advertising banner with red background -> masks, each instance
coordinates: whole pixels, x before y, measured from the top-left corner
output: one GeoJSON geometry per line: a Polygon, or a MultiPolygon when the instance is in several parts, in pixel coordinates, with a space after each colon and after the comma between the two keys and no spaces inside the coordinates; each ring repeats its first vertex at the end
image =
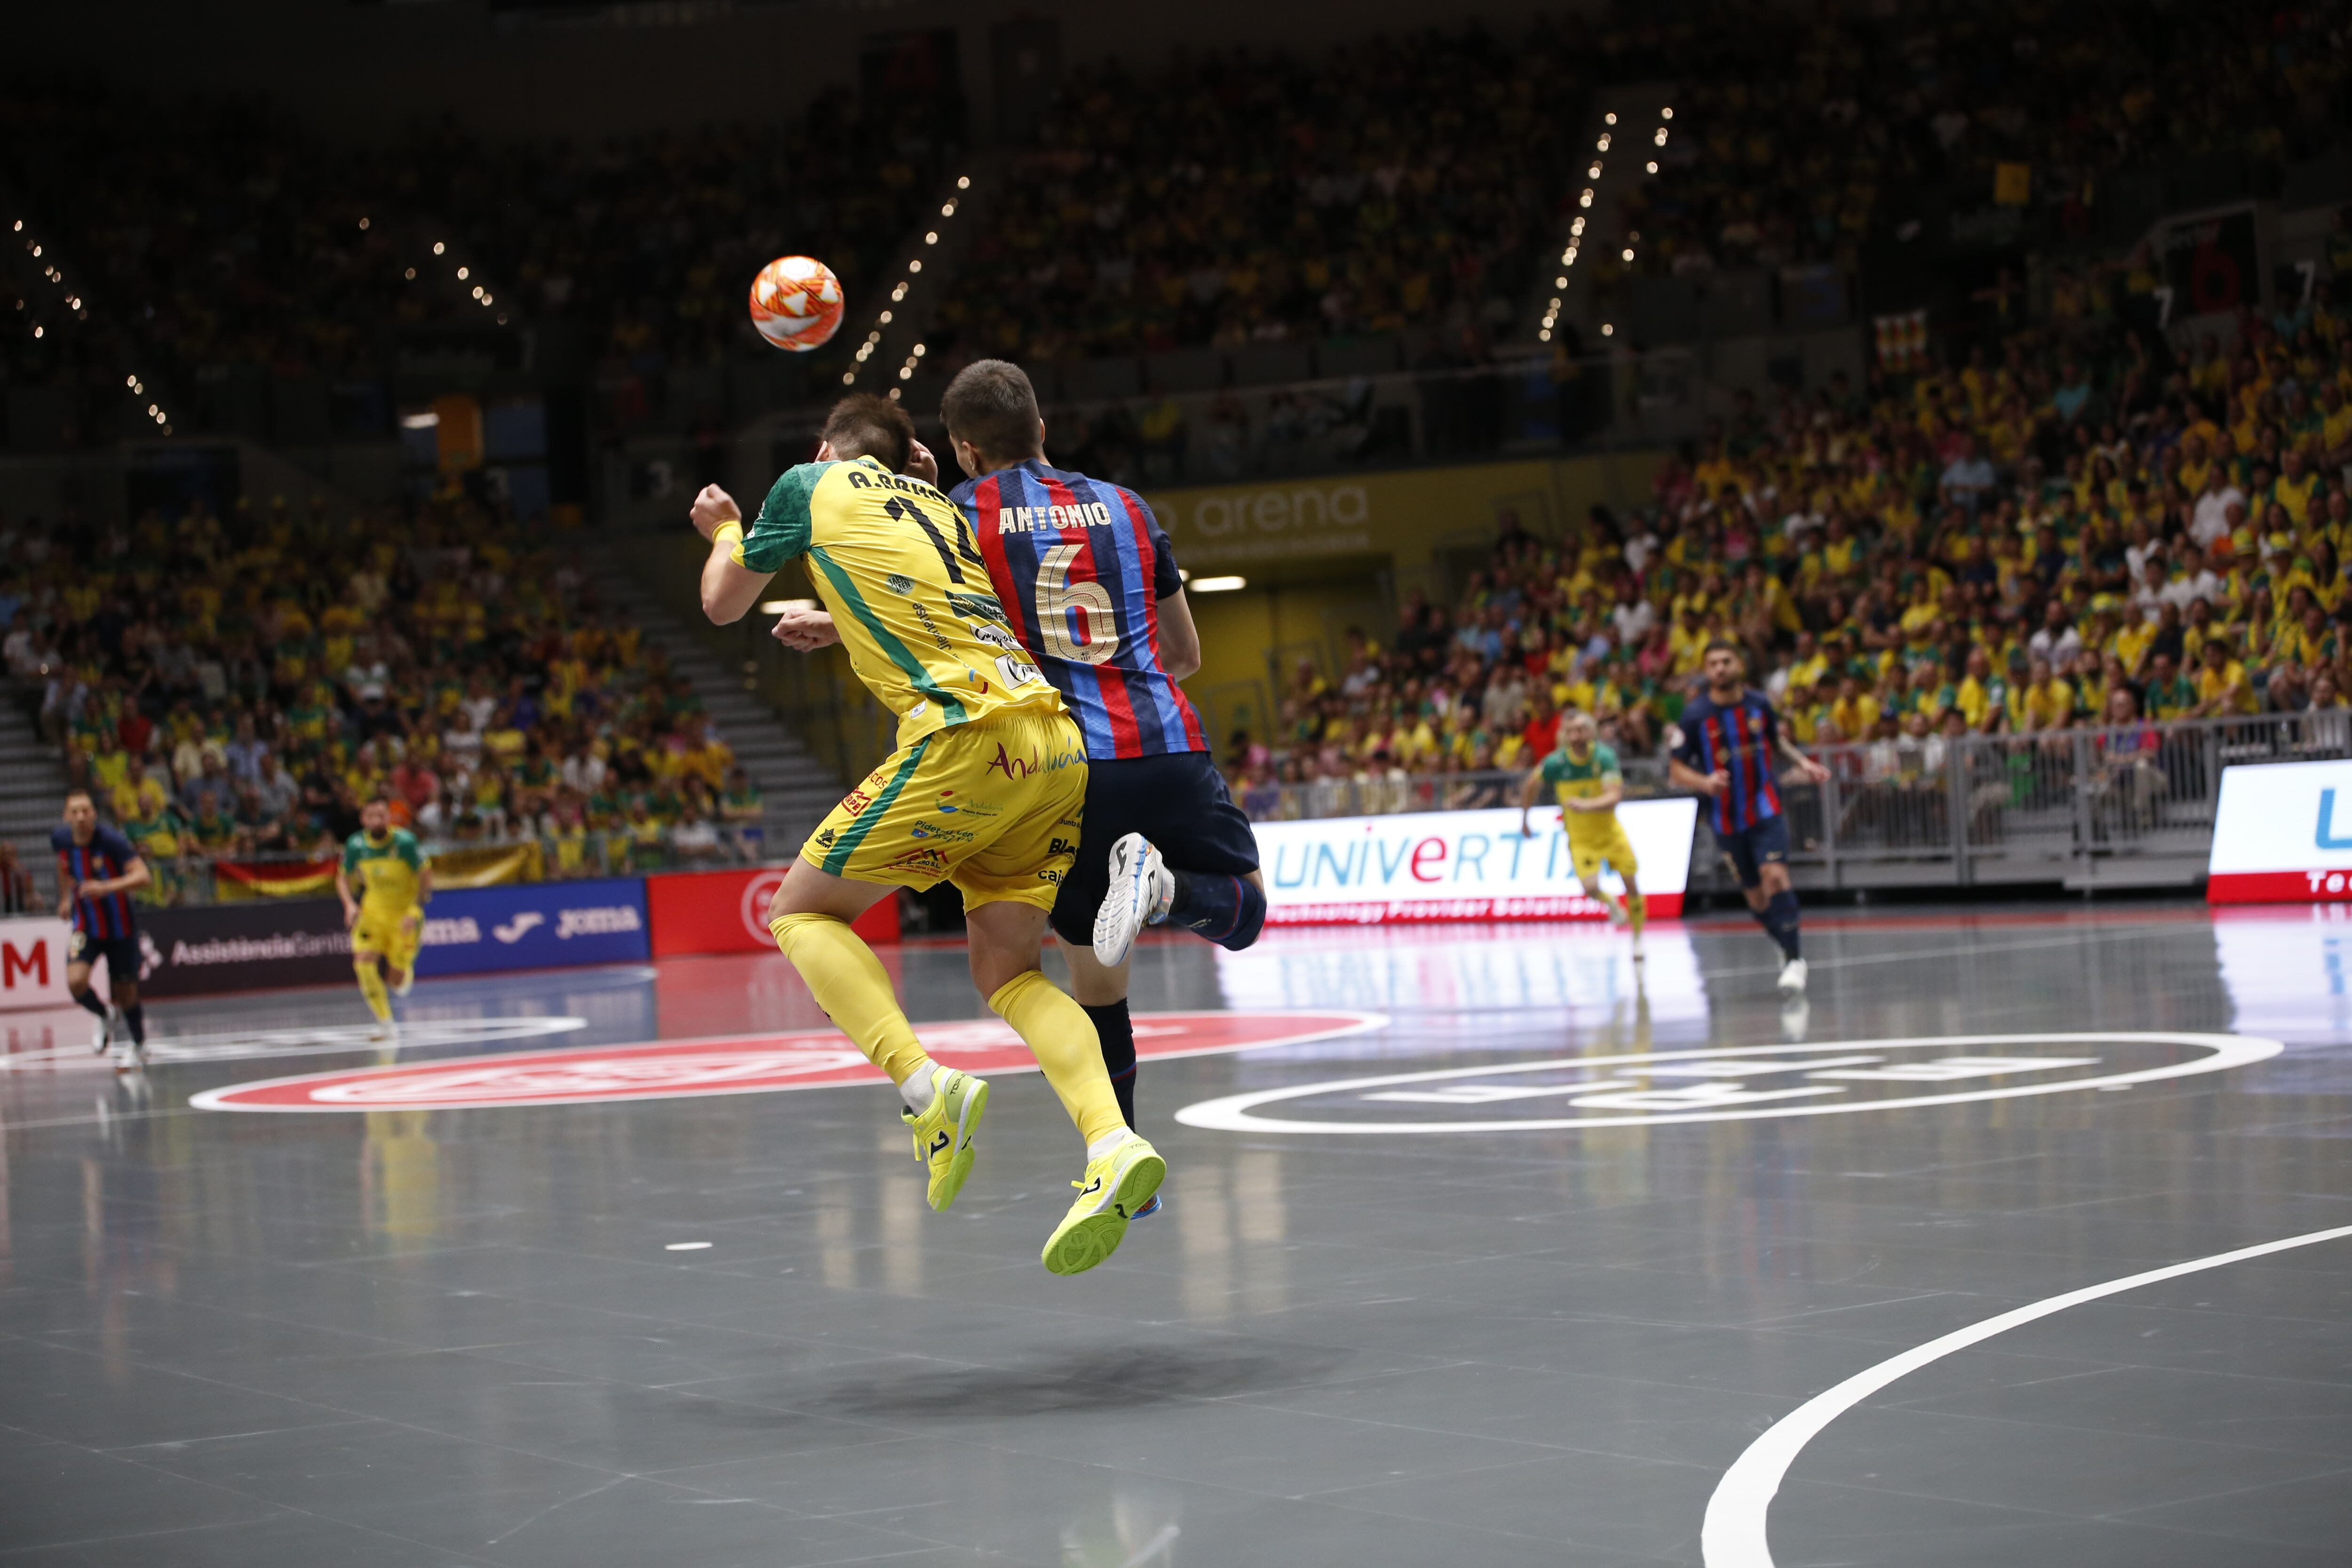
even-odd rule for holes
{"type": "MultiPolygon", "coordinates": [[[[776,943],[767,928],[767,908],[788,867],[769,866],[750,868],[652,875],[646,879],[652,957],[746,952],[774,952],[776,943]]],[[[870,944],[897,942],[900,937],[896,897],[884,899],[854,924],[853,929],[870,944]]]]}

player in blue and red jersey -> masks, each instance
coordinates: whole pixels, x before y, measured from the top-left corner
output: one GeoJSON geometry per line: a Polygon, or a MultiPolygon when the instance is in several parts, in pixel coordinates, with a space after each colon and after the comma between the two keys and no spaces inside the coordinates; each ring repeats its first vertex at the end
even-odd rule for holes
{"type": "Polygon", "coordinates": [[[112,1007],[127,1025],[131,1039],[131,1061],[143,1060],[144,1022],[138,987],[142,961],[131,893],[150,882],[150,870],[131,843],[118,830],[100,825],[90,794],[76,789],[65,800],[64,825],[53,830],[51,842],[58,858],[59,890],[58,918],[71,921],[66,978],[73,1000],[98,1019],[93,1047],[102,1054],[112,1041],[110,1004],[100,1000],[89,984],[91,969],[100,959],[106,961],[112,1007]]]}
{"type": "MultiPolygon", "coordinates": [[[[1014,632],[1079,725],[1088,752],[1088,779],[1076,862],[1060,888],[1051,921],[1072,971],[1072,993],[1095,1023],[1122,1113],[1134,1127],[1134,1037],[1127,1002],[1130,945],[1143,925],[1171,921],[1234,951],[1258,937],[1267,910],[1253,832],[1212,763],[1200,719],[1176,682],[1200,668],[1200,645],[1168,539],[1143,500],[1119,486],[1050,466],[1044,453],[1045,427],[1029,378],[1010,362],[982,360],[961,371],[945,393],[941,408],[956,458],[969,479],[950,493],[965,517],[987,575],[970,586],[1002,607],[1014,632]]],[[[793,647],[817,647],[833,637],[827,616],[814,611],[788,613],[774,634],[793,647]]],[[[952,825],[956,802],[941,799],[942,823],[952,825]]]]}
{"type": "Polygon", "coordinates": [[[1829,771],[1786,739],[1769,699],[1745,685],[1746,663],[1740,649],[1725,640],[1709,644],[1704,657],[1705,690],[1685,706],[1678,721],[1682,738],[1669,763],[1674,783],[1709,797],[1706,816],[1720,849],[1736,873],[1752,912],[1785,954],[1777,986],[1785,996],[1802,995],[1807,968],[1801,948],[1799,903],[1790,883],[1787,859],[1790,844],[1775,775],[1784,757],[1815,784],[1826,780],[1829,771]]]}

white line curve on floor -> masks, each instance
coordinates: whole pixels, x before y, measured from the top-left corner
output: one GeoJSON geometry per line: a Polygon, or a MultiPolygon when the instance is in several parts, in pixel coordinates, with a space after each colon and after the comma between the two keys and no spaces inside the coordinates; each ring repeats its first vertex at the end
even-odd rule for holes
{"type": "Polygon", "coordinates": [[[1701,1531],[1704,1568],[1776,1568],[1767,1538],[1768,1510],[1793,1462],[1811,1440],[1845,1412],[1894,1382],[1940,1359],[2021,1326],[2081,1304],[2175,1278],[2352,1236],[2352,1225],[2295,1236],[2164,1267],[2055,1296],[1979,1321],[1881,1362],[1815,1396],[1776,1423],[1746,1449],[1722,1477],[1709,1500],[1701,1531]]]}

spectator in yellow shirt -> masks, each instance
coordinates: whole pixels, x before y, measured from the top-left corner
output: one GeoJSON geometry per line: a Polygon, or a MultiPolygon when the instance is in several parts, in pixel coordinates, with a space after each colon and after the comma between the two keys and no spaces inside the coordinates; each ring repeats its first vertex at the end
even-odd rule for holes
{"type": "Polygon", "coordinates": [[[162,782],[147,773],[142,758],[130,756],[123,778],[110,792],[110,805],[116,822],[124,825],[145,823],[157,816],[170,801],[170,793],[162,782]]]}
{"type": "Polygon", "coordinates": [[[2191,714],[2200,717],[2252,714],[2259,708],[2243,664],[2231,657],[2231,651],[2224,637],[2217,636],[2206,639],[2200,651],[2200,663],[2194,680],[2199,700],[2191,714]]]}

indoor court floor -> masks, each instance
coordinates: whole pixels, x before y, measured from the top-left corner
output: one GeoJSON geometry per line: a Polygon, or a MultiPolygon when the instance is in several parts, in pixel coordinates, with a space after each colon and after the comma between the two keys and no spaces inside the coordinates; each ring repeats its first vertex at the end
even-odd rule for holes
{"type": "Polygon", "coordinates": [[[398,1053],[368,1047],[354,988],[152,1005],[154,1065],[121,1080],[88,1056],[79,1018],[0,1018],[0,1561],[35,1564],[796,1568],[857,1563],[1088,1568],[1697,1563],[2314,1568],[2352,1561],[2352,926],[2307,910],[2217,918],[2200,904],[2142,902],[1812,910],[1809,1006],[1779,1004],[1769,942],[1730,915],[1654,927],[1643,971],[1598,926],[1281,930],[1240,956],[1175,937],[1140,952],[1141,1121],[1171,1163],[1166,1206],[1094,1273],[1056,1279],[1036,1259],[1082,1152],[1042,1078],[1019,1072],[950,943],[909,944],[888,959],[940,1057],[998,1073],[974,1175],[953,1212],[932,1215],[888,1092],[845,1051],[778,956],[420,984],[398,1053]]]}

